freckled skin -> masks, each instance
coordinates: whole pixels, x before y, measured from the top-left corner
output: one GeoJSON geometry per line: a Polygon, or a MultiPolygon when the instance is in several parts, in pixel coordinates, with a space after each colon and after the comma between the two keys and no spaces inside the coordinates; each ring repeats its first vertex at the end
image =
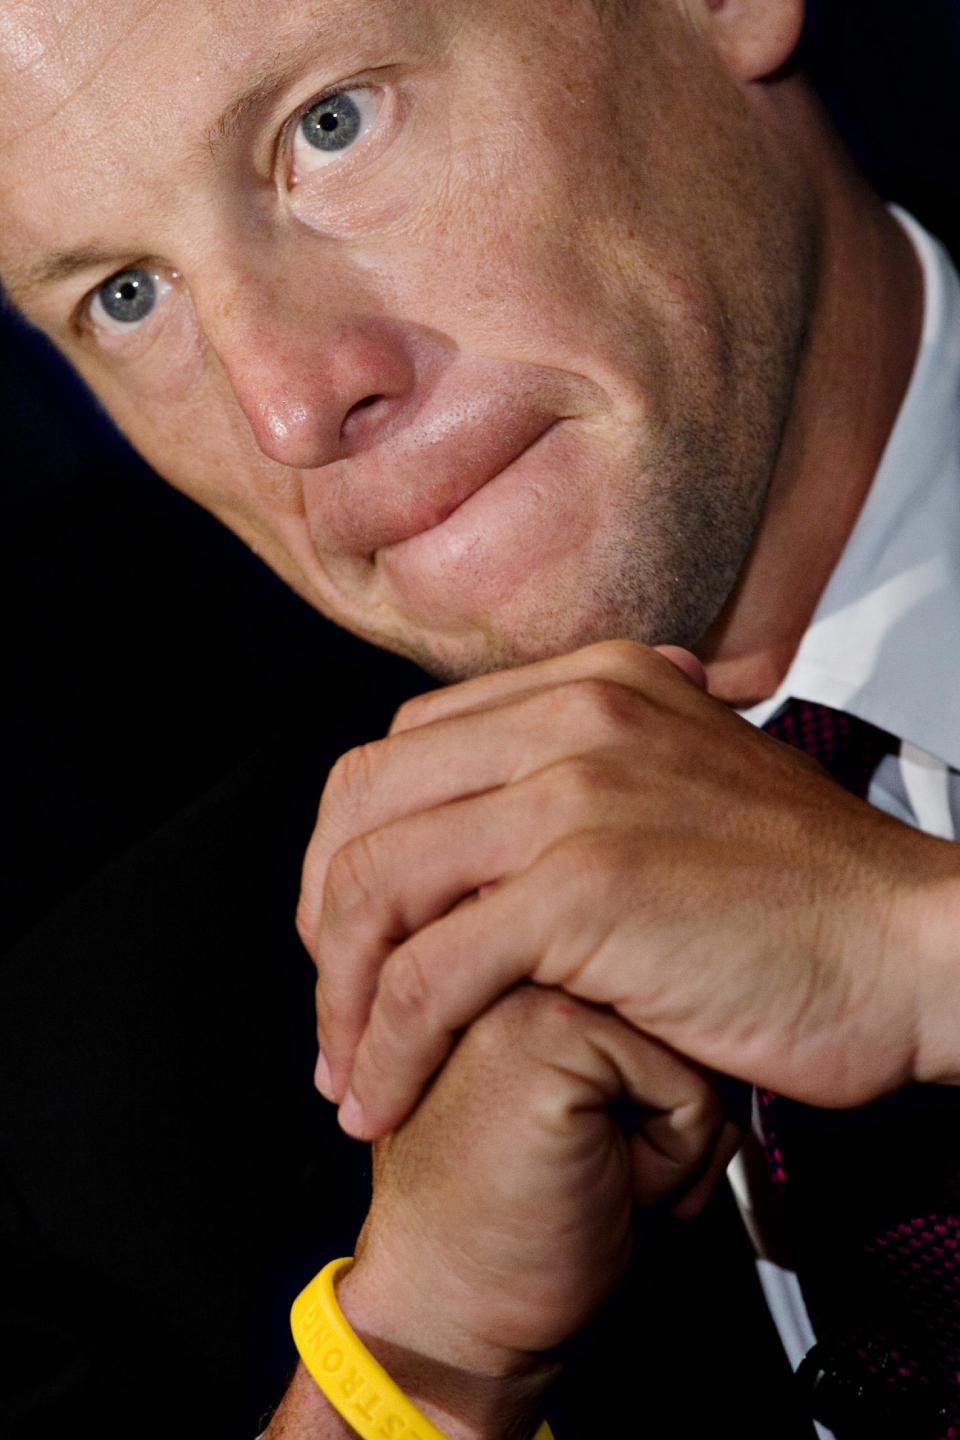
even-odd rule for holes
{"type": "Polygon", "coordinates": [[[105,237],[124,266],[146,259],[174,278],[172,293],[132,335],[99,337],[69,323],[70,311],[111,267],[24,297],[25,308],[62,347],[150,463],[234,529],[312,603],[354,630],[451,678],[516,663],[611,636],[694,645],[717,620],[754,542],[792,408],[818,280],[816,185],[782,134],[803,107],[787,83],[787,121],[776,122],[783,99],[733,77],[685,0],[617,6],[582,0],[358,0],[346,35],[333,7],[113,0],[91,7],[20,0],[1,33],[0,274],[14,278],[37,253],[105,237]],[[478,466],[464,404],[500,394],[565,425],[469,527],[403,556],[374,538],[345,547],[350,518],[410,506],[435,482],[434,411],[455,424],[464,467],[478,466]],[[280,136],[324,89],[347,82],[381,87],[377,123],[336,165],[291,181],[280,136]],[[293,61],[289,82],[212,150],[200,137],[270,56],[293,61]],[[143,115],[163,115],[162,144],[145,144],[143,115]]]}

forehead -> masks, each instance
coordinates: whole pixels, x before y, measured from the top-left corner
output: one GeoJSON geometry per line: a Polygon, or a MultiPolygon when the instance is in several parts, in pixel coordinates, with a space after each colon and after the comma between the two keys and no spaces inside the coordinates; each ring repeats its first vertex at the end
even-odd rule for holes
{"type": "MultiPolygon", "coordinates": [[[[153,79],[177,76],[181,83],[178,104],[188,100],[199,84],[236,59],[245,35],[257,19],[257,7],[249,0],[98,0],[94,6],[87,0],[6,0],[0,12],[0,114],[3,124],[2,151],[18,147],[23,139],[68,109],[81,141],[93,139],[94,112],[116,112],[131,87],[150,85],[153,79]]],[[[279,34],[298,8],[281,2],[269,7],[279,34]]]]}
{"type": "MultiPolygon", "coordinates": [[[[316,0],[306,4],[285,0],[88,0],[4,0],[0,8],[0,212],[0,274],[41,245],[47,251],[76,242],[79,231],[117,220],[119,203],[126,225],[142,214],[146,232],[153,212],[163,209],[182,186],[187,153],[241,92],[303,54],[306,41],[317,60],[348,68],[366,54],[377,32],[415,30],[429,0],[316,0]]],[[[122,240],[136,249],[139,236],[130,232],[122,240]]],[[[443,0],[446,7],[455,8],[458,0],[443,0]]]]}
{"type": "Polygon", "coordinates": [[[197,116],[217,74],[238,63],[239,31],[255,7],[241,0],[219,5],[212,0],[56,0],[6,0],[0,17],[0,200],[9,237],[29,246],[40,242],[55,245],[78,220],[97,224],[97,194],[114,178],[120,157],[133,141],[145,161],[169,148],[173,136],[197,116]]]}

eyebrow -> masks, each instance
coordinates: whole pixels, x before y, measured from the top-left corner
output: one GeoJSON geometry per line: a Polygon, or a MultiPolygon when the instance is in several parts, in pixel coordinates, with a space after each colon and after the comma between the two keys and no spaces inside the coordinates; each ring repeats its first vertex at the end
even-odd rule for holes
{"type": "MultiPolygon", "coordinates": [[[[25,266],[11,268],[3,278],[3,288],[16,304],[22,305],[22,297],[90,270],[111,267],[114,272],[125,263],[124,256],[105,244],[90,242],[73,249],[56,250],[25,266]]],[[[275,58],[263,64],[254,79],[239,96],[230,101],[218,118],[205,129],[197,148],[205,147],[214,158],[223,146],[242,131],[252,116],[286,84],[302,62],[302,53],[291,56],[288,50],[282,58],[275,58]]]]}
{"type": "Polygon", "coordinates": [[[227,142],[241,133],[249,119],[282,88],[287,84],[302,62],[302,54],[292,57],[288,53],[284,58],[271,60],[262,66],[254,79],[240,95],[229,103],[218,118],[204,133],[204,143],[213,156],[227,142]]]}
{"type": "Polygon", "coordinates": [[[118,257],[114,249],[94,243],[71,250],[58,250],[27,266],[12,268],[3,279],[4,287],[18,303],[21,295],[51,284],[60,282],[78,273],[111,264],[116,264],[118,257]]]}

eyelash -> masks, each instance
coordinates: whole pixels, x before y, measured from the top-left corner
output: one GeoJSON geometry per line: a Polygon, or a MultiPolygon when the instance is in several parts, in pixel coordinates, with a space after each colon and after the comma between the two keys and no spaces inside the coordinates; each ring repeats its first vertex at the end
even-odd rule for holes
{"type": "MultiPolygon", "coordinates": [[[[145,259],[138,259],[113,272],[82,298],[77,314],[81,327],[97,329],[97,323],[94,319],[93,308],[102,291],[113,280],[129,271],[143,270],[149,274],[157,286],[157,295],[155,305],[144,319],[149,319],[181,278],[178,271],[168,270],[145,259]]],[[[131,323],[128,327],[113,329],[105,325],[100,327],[100,333],[121,339],[141,332],[145,326],[141,323],[131,323]]]]}
{"type": "MultiPolygon", "coordinates": [[[[280,141],[289,185],[293,173],[295,148],[298,134],[305,118],[315,109],[334,100],[341,95],[373,93],[381,89],[371,78],[361,76],[322,92],[309,99],[291,118],[283,128],[280,141]]],[[[378,119],[384,102],[381,97],[375,114],[368,127],[358,139],[357,144],[362,144],[378,119]]],[[[351,153],[357,146],[352,146],[344,155],[351,153]]]]}
{"type": "MultiPolygon", "coordinates": [[[[279,131],[273,154],[274,171],[281,162],[281,155],[289,177],[292,170],[294,140],[301,125],[307,115],[321,104],[334,100],[337,96],[357,91],[377,88],[368,78],[360,76],[313,95],[291,115],[279,131]]],[[[88,331],[95,328],[92,311],[96,299],[105,286],[113,279],[128,270],[142,268],[151,270],[150,262],[140,259],[118,268],[83,295],[71,317],[71,327],[78,332],[88,331]]],[[[142,332],[154,312],[151,311],[144,321],[130,326],[130,336],[142,332]]],[[[180,279],[179,272],[169,271],[170,279],[175,282],[180,279]]]]}
{"type": "Polygon", "coordinates": [[[288,150],[304,118],[316,107],[341,95],[357,89],[366,88],[361,80],[354,80],[347,83],[342,83],[330,89],[319,93],[311,98],[296,111],[281,130],[282,149],[288,150]]]}

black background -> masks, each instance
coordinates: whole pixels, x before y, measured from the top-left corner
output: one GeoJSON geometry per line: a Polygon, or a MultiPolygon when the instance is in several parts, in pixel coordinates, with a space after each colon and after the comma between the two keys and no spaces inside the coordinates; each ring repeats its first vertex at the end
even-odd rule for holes
{"type": "MultiPolygon", "coordinates": [[[[1,875],[0,922],[6,939],[20,932],[60,894],[235,763],[271,720],[290,706],[304,678],[327,673],[316,724],[325,725],[328,705],[340,712],[352,683],[404,690],[425,683],[408,667],[340,634],[287,593],[241,547],[191,504],[164,488],[127,449],[46,343],[8,313],[0,316],[0,447],[6,688],[1,743],[10,855],[1,875]]],[[[960,10],[954,0],[819,0],[810,6],[805,60],[855,153],[886,197],[898,200],[955,247],[960,241],[958,210],[960,10]]]]}
{"type": "MultiPolygon", "coordinates": [[[[141,465],[44,341],[9,313],[0,315],[3,697],[1,708],[2,825],[0,1006],[18,1018],[6,1028],[0,1013],[0,1113],[6,1108],[0,1170],[0,1255],[13,1254],[12,1279],[0,1297],[0,1356],[17,1371],[17,1396],[60,1388],[39,1419],[18,1419],[0,1382],[0,1434],[33,1440],[87,1417],[101,1435],[168,1433],[185,1406],[182,1434],[252,1436],[256,1414],[275,1395],[289,1361],[282,1298],[326,1253],[310,1253],[322,1209],[330,1254],[350,1243],[351,1185],[337,1208],[324,1201],[324,1175],[348,1153],[312,1104],[308,1077],[285,1075],[310,1049],[310,982],[289,923],[281,937],[241,901],[261,883],[276,889],[271,917],[293,914],[297,861],[331,753],[384,728],[396,703],[428,681],[411,667],[343,635],[295,599],[225,532],[141,465]],[[53,1195],[30,1130],[48,1124],[65,1167],[62,1193],[53,1195]],[[242,1350],[254,1322],[261,1355],[276,1335],[277,1355],[246,1385],[242,1350]],[[35,1300],[46,1286],[82,1318],[73,1328],[35,1300]],[[137,1106],[154,1105],[139,1131],[118,1097],[135,1075],[137,1106]],[[277,987],[256,974],[256,954],[270,952],[289,976],[277,987]],[[280,1237],[266,1257],[248,1258],[264,1231],[280,1237]],[[247,1305],[243,1334],[230,1330],[227,1308],[247,1305]],[[232,965],[241,951],[254,957],[239,989],[232,965]],[[184,1086],[197,1096],[195,1124],[184,1117],[184,1086]],[[150,1334],[150,1365],[137,1352],[138,1326],[150,1334]],[[141,1413],[147,1374],[156,1402],[150,1416],[141,1413]],[[295,815],[274,802],[292,790],[295,815]],[[129,982],[124,967],[133,954],[140,968],[129,982]],[[264,855],[248,839],[263,831],[264,855]]],[[[849,143],[878,187],[958,248],[960,10],[951,0],[820,0],[810,6],[805,59],[849,143]]]]}

